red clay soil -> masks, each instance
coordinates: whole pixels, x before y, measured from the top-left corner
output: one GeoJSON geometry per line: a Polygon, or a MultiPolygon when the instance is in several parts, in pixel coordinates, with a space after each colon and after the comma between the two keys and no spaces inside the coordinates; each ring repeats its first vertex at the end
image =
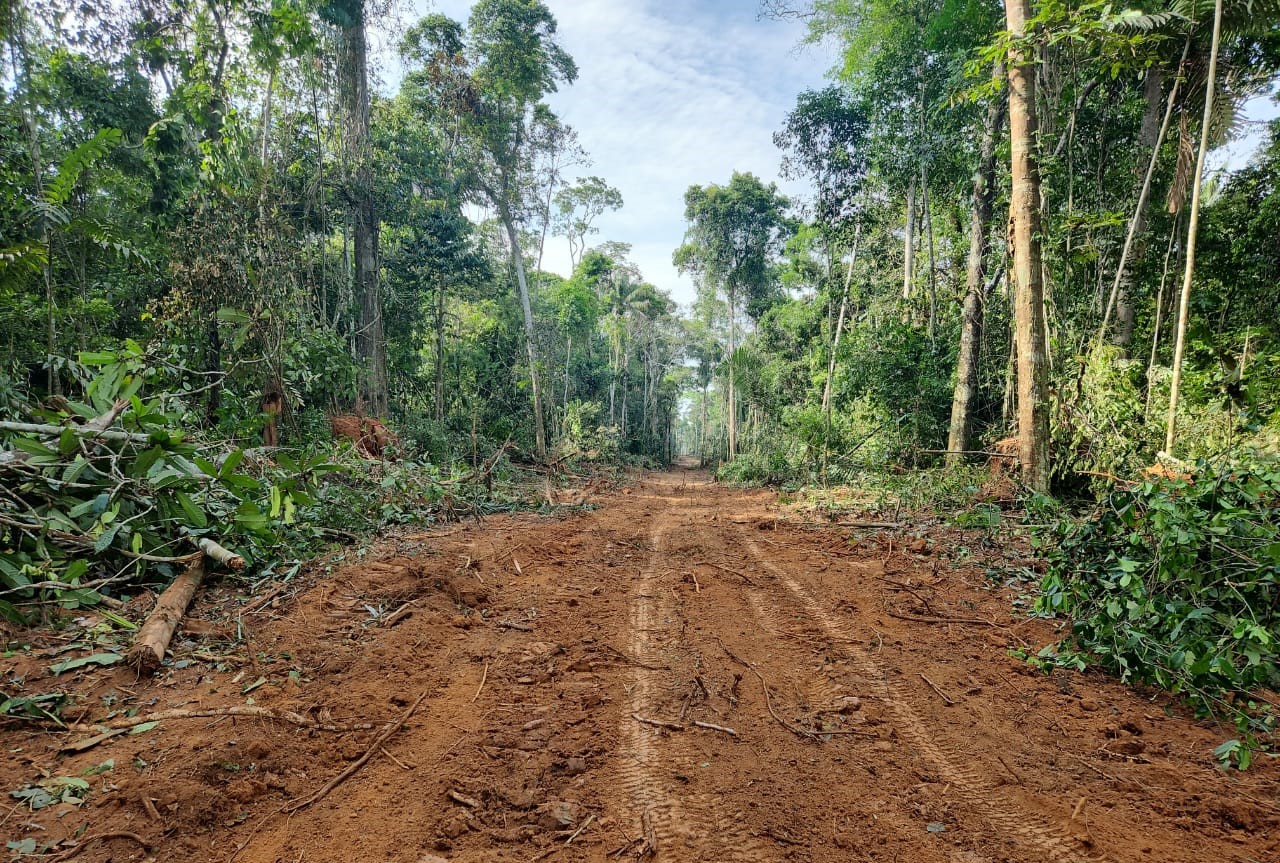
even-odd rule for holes
{"type": "MultiPolygon", "coordinates": [[[[805,525],[779,509],[773,493],[724,489],[694,471],[646,474],[631,486],[596,498],[599,509],[553,518],[519,515],[385,542],[272,606],[244,615],[240,664],[190,658],[216,649],[189,639],[175,646],[178,664],[145,681],[122,669],[90,669],[75,680],[85,723],[108,715],[102,696],[115,691],[115,708],[207,710],[247,704],[335,724],[374,723],[372,730],[326,731],[271,720],[228,716],[168,720],[142,734],[117,736],[78,754],[58,754],[57,747],[88,736],[8,726],[0,780],[11,790],[46,776],[78,776],[111,758],[83,804],[9,810],[0,837],[36,842],[83,861],[136,860],[260,863],[499,861],[1020,861],[1280,861],[1280,770],[1268,759],[1246,774],[1223,773],[1211,757],[1225,730],[1191,720],[1185,711],[1096,675],[1043,675],[1008,654],[1009,648],[1052,641],[1051,625],[1016,612],[1011,589],[987,576],[979,533],[939,530],[922,540],[882,533],[851,544],[850,529],[805,525]],[[402,717],[421,695],[422,701],[398,733],[371,747],[384,724],[402,717]],[[357,763],[351,776],[311,806],[297,805],[357,763]]],[[[48,690],[51,681],[27,676],[25,692],[48,690]]]]}

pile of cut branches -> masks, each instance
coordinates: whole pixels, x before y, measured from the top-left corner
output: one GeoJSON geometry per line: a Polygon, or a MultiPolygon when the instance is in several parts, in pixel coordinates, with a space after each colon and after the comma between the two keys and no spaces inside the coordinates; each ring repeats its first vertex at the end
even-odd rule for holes
{"type": "Polygon", "coordinates": [[[30,408],[20,421],[0,421],[0,615],[20,621],[20,607],[51,600],[67,608],[93,603],[132,582],[170,582],[177,573],[202,557],[201,542],[210,540],[234,547],[251,562],[266,560],[278,545],[295,534],[307,508],[315,504],[316,481],[326,473],[345,469],[323,456],[299,457],[273,451],[270,460],[226,441],[202,440],[186,426],[190,415],[180,397],[167,395],[143,399],[140,394],[150,376],[141,347],[131,343],[119,354],[83,354],[80,360],[96,370],[85,386],[82,401],[56,400],[56,407],[30,408]]]}
{"type": "Polygon", "coordinates": [[[1219,755],[1247,767],[1252,749],[1272,745],[1279,712],[1271,699],[1280,685],[1280,460],[1270,457],[1219,463],[1201,462],[1187,474],[1152,475],[1144,482],[1114,491],[1096,513],[1085,519],[1060,521],[1051,530],[1047,569],[1036,610],[1073,619],[1069,637],[1042,652],[1040,660],[1080,668],[1096,663],[1126,680],[1142,681],[1181,694],[1200,712],[1233,721],[1244,740],[1227,742],[1219,755]]]}

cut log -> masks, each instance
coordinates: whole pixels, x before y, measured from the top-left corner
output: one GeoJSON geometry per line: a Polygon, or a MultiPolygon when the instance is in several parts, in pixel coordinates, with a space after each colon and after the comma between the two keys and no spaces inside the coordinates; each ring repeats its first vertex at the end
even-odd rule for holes
{"type": "Polygon", "coordinates": [[[246,565],[243,557],[227,549],[211,539],[204,537],[197,540],[196,545],[209,557],[235,571],[242,571],[246,565]]]}
{"type": "Polygon", "coordinates": [[[200,558],[174,579],[159,597],[154,610],[140,629],[126,658],[127,662],[141,674],[151,674],[161,666],[170,641],[204,576],[204,559],[200,558]]]}

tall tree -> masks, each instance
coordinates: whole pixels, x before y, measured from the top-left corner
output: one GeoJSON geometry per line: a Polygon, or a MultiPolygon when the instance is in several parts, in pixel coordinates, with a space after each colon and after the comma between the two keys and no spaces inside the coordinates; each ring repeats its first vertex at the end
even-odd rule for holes
{"type": "Polygon", "coordinates": [[[575,184],[556,193],[554,201],[556,210],[554,223],[558,234],[565,237],[569,241],[571,265],[576,268],[582,259],[586,246],[586,237],[599,231],[594,222],[607,211],[616,211],[624,205],[621,193],[601,178],[595,175],[585,178],[579,178],[575,184]]]}
{"type": "Polygon", "coordinates": [[[536,209],[544,194],[535,189],[536,163],[544,147],[562,141],[565,128],[541,99],[577,77],[577,66],[556,40],[557,22],[540,0],[479,0],[472,9],[466,31],[444,16],[430,16],[410,31],[404,54],[423,63],[425,68],[410,75],[411,82],[424,95],[437,97],[420,100],[424,110],[442,111],[442,119],[453,124],[470,187],[478,198],[495,209],[505,235],[521,309],[533,412],[536,456],[544,459],[547,448],[540,368],[530,288],[522,246],[520,226],[530,211],[536,209]]]}
{"type": "MultiPolygon", "coordinates": [[[[978,388],[979,366],[986,304],[994,280],[988,284],[986,262],[990,237],[990,225],[996,191],[996,144],[1004,122],[1007,94],[1003,91],[989,103],[972,184],[965,294],[954,392],[947,448],[947,463],[955,465],[971,446],[974,406],[978,388]]],[[[997,84],[1003,83],[1003,66],[998,64],[992,76],[997,84]]]]}
{"type": "Polygon", "coordinates": [[[1194,271],[1197,236],[1199,222],[1203,172],[1214,114],[1214,101],[1216,86],[1216,74],[1223,18],[1223,0],[1216,0],[1215,4],[1209,64],[1207,73],[1200,142],[1192,182],[1192,196],[1185,251],[1184,275],[1179,299],[1172,378],[1164,450],[1168,455],[1172,455],[1176,438],[1177,414],[1185,346],[1190,296],[1194,271]]]}
{"type": "Polygon", "coordinates": [[[1010,203],[1014,262],[1013,271],[1015,291],[1014,310],[1016,329],[1019,457],[1024,484],[1038,492],[1048,492],[1050,479],[1048,378],[1048,350],[1045,320],[1041,242],[1041,188],[1036,154],[1037,138],[1036,72],[1033,53],[1027,46],[1027,22],[1031,15],[1031,0],[1005,0],[1007,27],[1013,41],[1008,60],[1012,185],[1010,203]]]}
{"type": "Polygon", "coordinates": [[[386,414],[389,406],[385,332],[379,276],[379,218],[375,200],[373,180],[365,0],[334,0],[323,10],[338,29],[338,101],[343,124],[343,185],[352,237],[352,278],[359,314],[356,336],[357,354],[362,365],[359,394],[367,410],[377,415],[386,414]]]}
{"type": "Polygon", "coordinates": [[[704,289],[727,296],[729,332],[727,350],[727,399],[729,458],[733,459],[737,452],[737,402],[735,389],[738,309],[741,300],[751,316],[758,317],[768,305],[775,283],[769,264],[784,242],[788,224],[785,213],[790,201],[779,193],[776,184],[765,185],[754,174],[734,172],[729,185],[691,186],[685,194],[687,228],[685,244],[675,251],[674,262],[681,271],[695,273],[701,278],[704,289]]]}

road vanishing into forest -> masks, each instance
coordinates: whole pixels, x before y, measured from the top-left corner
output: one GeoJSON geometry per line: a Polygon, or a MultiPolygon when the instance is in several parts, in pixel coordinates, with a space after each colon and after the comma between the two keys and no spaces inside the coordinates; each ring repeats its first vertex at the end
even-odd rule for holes
{"type": "MultiPolygon", "coordinates": [[[[126,860],[151,859],[256,863],[499,861],[1023,861],[1280,861],[1280,774],[1266,759],[1257,771],[1231,776],[1214,767],[1211,751],[1226,733],[1098,675],[1042,674],[1007,653],[1021,644],[1037,650],[1054,635],[1049,625],[1016,612],[1010,590],[975,557],[982,533],[945,528],[916,537],[813,525],[779,507],[774,492],[726,489],[699,472],[674,468],[589,497],[599,507],[548,518],[523,513],[389,540],[289,595],[244,611],[244,664],[213,664],[207,648],[182,646],[196,661],[149,682],[103,668],[98,691],[124,690],[143,711],[255,706],[321,723],[373,722],[373,730],[330,731],[239,715],[181,719],[62,758],[53,769],[70,775],[113,757],[112,789],[61,817],[44,817],[42,842],[82,827],[82,860],[126,860]]],[[[32,763],[49,763],[49,737],[9,731],[7,742],[32,763]]],[[[214,620],[227,609],[211,602],[194,613],[214,620]]]]}

